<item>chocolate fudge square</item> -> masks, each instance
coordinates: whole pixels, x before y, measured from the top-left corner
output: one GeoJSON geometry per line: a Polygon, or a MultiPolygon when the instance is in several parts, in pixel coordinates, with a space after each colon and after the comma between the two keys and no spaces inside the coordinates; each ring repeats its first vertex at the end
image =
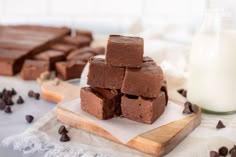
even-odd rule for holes
{"type": "Polygon", "coordinates": [[[40,78],[40,74],[44,72],[49,71],[49,62],[47,61],[31,60],[26,60],[24,63],[21,73],[21,75],[22,79],[27,80],[36,80],[39,76],[40,78]]]}
{"type": "Polygon", "coordinates": [[[70,52],[75,49],[76,49],[76,46],[68,44],[62,43],[57,43],[52,45],[51,44],[50,49],[59,51],[64,52],[65,55],[68,55],[69,53],[70,52]]]}
{"type": "Polygon", "coordinates": [[[106,62],[108,65],[120,67],[140,68],[141,67],[143,62],[144,42],[142,38],[138,37],[133,37],[117,35],[110,35],[108,41],[106,55],[106,62]]]}
{"type": "Polygon", "coordinates": [[[87,84],[92,86],[95,87],[113,89],[119,89],[121,88],[124,77],[125,69],[123,68],[117,67],[113,67],[106,64],[105,65],[105,60],[101,58],[93,58],[95,57],[91,58],[89,62],[89,66],[88,79],[87,84]]]}
{"type": "Polygon", "coordinates": [[[99,119],[104,120],[109,119],[116,116],[119,116],[121,113],[120,105],[122,93],[121,93],[117,90],[113,90],[98,88],[87,87],[83,87],[80,92],[81,102],[81,108],[86,112],[94,116],[99,119]]]}
{"type": "Polygon", "coordinates": [[[25,57],[27,56],[27,52],[25,51],[20,50],[2,49],[1,47],[0,52],[0,73],[1,75],[5,75],[12,76],[20,71],[24,62],[25,57]]]}
{"type": "Polygon", "coordinates": [[[70,44],[75,46],[79,48],[86,47],[86,46],[90,46],[91,41],[90,38],[89,38],[85,36],[72,36],[74,37],[70,36],[66,36],[61,40],[65,43],[70,44]]]}
{"type": "Polygon", "coordinates": [[[76,30],[76,36],[85,36],[89,38],[91,42],[92,40],[93,42],[93,35],[91,31],[85,30],[76,30]]]}
{"type": "Polygon", "coordinates": [[[48,50],[44,51],[37,55],[32,58],[36,60],[41,60],[48,61],[50,65],[50,70],[56,69],[55,68],[55,63],[59,61],[61,61],[65,59],[65,54],[63,52],[54,50],[48,50]]]}
{"type": "Polygon", "coordinates": [[[161,92],[157,98],[153,99],[143,99],[145,98],[130,95],[126,95],[122,96],[121,103],[121,107],[122,113],[124,117],[129,119],[135,121],[147,124],[151,124],[154,122],[161,116],[165,109],[166,103],[165,96],[164,92],[161,92]]]}
{"type": "Polygon", "coordinates": [[[71,79],[80,78],[82,72],[86,63],[83,61],[77,60],[73,60],[71,61],[67,61],[57,62],[56,65],[56,72],[59,78],[61,78],[63,80],[67,80],[71,79]]]}
{"type": "Polygon", "coordinates": [[[78,58],[76,57],[86,53],[96,55],[104,54],[105,52],[105,48],[103,47],[93,47],[95,48],[89,47],[83,47],[85,48],[78,49],[71,51],[69,55],[68,55],[66,59],[69,60],[73,60],[71,59],[78,58]]]}
{"type": "Polygon", "coordinates": [[[67,60],[81,60],[85,62],[87,62],[90,58],[94,56],[94,53],[82,51],[79,49],[73,51],[67,56],[67,60]]]}
{"type": "Polygon", "coordinates": [[[153,61],[148,57],[145,57],[143,63],[143,65],[141,69],[127,68],[126,69],[125,75],[122,87],[121,89],[122,93],[139,96],[150,98],[154,98],[158,97],[161,89],[163,78],[163,72],[160,66],[159,66],[153,61]]]}

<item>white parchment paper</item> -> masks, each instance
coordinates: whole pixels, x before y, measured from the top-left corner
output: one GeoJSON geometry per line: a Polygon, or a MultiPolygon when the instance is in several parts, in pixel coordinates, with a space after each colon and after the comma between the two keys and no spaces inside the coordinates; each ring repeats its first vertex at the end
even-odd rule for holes
{"type": "Polygon", "coordinates": [[[135,137],[141,134],[151,130],[175,121],[185,118],[186,116],[182,114],[183,108],[183,107],[174,103],[170,101],[169,102],[164,112],[161,117],[152,124],[153,125],[139,123],[125,118],[122,118],[118,117],[107,120],[101,120],[83,111],[80,107],[80,99],[75,99],[75,100],[68,102],[59,104],[62,105],[64,109],[65,108],[73,112],[78,114],[83,117],[84,117],[98,125],[110,133],[124,144],[126,143],[135,137]]]}

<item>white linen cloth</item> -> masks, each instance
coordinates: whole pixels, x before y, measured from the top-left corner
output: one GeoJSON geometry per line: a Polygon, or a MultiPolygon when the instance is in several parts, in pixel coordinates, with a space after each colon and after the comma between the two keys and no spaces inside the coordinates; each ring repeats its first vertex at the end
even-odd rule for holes
{"type": "MultiPolygon", "coordinates": [[[[35,123],[31,127],[21,134],[6,138],[2,143],[6,146],[13,145],[13,148],[17,150],[21,150],[25,153],[32,153],[40,151],[46,152],[44,157],[52,157],[56,156],[61,157],[75,157],[80,156],[85,157],[96,156],[100,157],[107,156],[137,157],[142,156],[149,156],[139,152],[117,144],[107,140],[74,128],[68,127],[69,131],[69,136],[71,136],[71,142],[67,143],[59,143],[59,135],[56,133],[61,123],[56,120],[55,115],[55,111],[52,111],[46,115],[35,123]]],[[[224,116],[211,115],[203,114],[201,125],[196,129],[172,151],[166,156],[169,157],[183,157],[187,156],[196,157],[209,157],[209,150],[218,150],[219,147],[225,145],[230,149],[236,142],[236,114],[224,116]],[[225,124],[227,127],[218,131],[215,127],[220,118],[225,124]]],[[[176,89],[183,87],[187,76],[187,59],[190,45],[185,43],[183,44],[173,40],[170,41],[169,36],[165,38],[165,34],[161,32],[158,32],[163,39],[169,39],[165,41],[154,38],[152,35],[143,33],[138,34],[145,38],[145,55],[148,55],[156,60],[163,68],[168,82],[170,95],[173,96],[172,99],[184,99],[176,93],[176,89]]],[[[181,38],[181,34],[177,37],[171,39],[177,39],[181,38]]],[[[192,33],[184,32],[190,36],[192,33]]]]}

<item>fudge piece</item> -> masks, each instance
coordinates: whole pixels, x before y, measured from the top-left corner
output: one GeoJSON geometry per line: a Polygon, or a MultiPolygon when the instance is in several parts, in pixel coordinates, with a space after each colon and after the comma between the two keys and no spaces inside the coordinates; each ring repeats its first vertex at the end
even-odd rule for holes
{"type": "Polygon", "coordinates": [[[73,60],[71,61],[67,61],[57,62],[56,65],[56,70],[58,77],[62,79],[63,80],[67,80],[71,79],[80,78],[82,72],[86,63],[82,61],[78,60],[73,60]]]}
{"type": "Polygon", "coordinates": [[[100,46],[100,47],[87,47],[87,50],[90,48],[90,51],[96,55],[104,55],[105,53],[105,47],[100,46]]]}
{"type": "Polygon", "coordinates": [[[28,52],[19,50],[3,49],[1,47],[0,52],[0,73],[1,75],[5,75],[12,76],[20,71],[24,62],[24,60],[28,52]]]}
{"type": "Polygon", "coordinates": [[[144,42],[142,38],[138,37],[134,37],[115,35],[110,35],[109,39],[108,40],[106,55],[106,63],[113,66],[122,67],[139,68],[142,66],[143,60],[144,42]]]}
{"type": "Polygon", "coordinates": [[[121,107],[122,113],[125,118],[139,122],[148,124],[152,124],[154,122],[161,116],[165,109],[166,103],[165,96],[164,92],[161,92],[157,98],[153,99],[143,99],[145,98],[129,95],[122,96],[121,103],[121,107]]]}
{"type": "Polygon", "coordinates": [[[77,49],[77,50],[72,51],[67,57],[67,60],[81,60],[87,62],[93,55],[94,57],[94,54],[90,52],[83,52],[77,49]]]}
{"type": "Polygon", "coordinates": [[[89,47],[83,47],[85,48],[78,49],[71,51],[69,55],[68,55],[66,59],[69,60],[73,59],[82,54],[87,53],[91,53],[95,55],[97,55],[104,54],[105,52],[105,48],[103,47],[93,47],[95,48],[89,47]]]}
{"type": "Polygon", "coordinates": [[[50,70],[56,69],[55,68],[55,63],[59,61],[61,61],[65,59],[65,54],[63,52],[54,50],[48,50],[43,52],[42,52],[39,54],[33,57],[33,59],[40,60],[44,60],[49,62],[50,66],[50,70]]]}
{"type": "Polygon", "coordinates": [[[59,51],[64,52],[65,55],[68,55],[69,53],[70,52],[75,49],[76,49],[76,46],[71,45],[63,43],[57,43],[52,45],[51,44],[50,49],[51,49],[59,51]]]}
{"type": "Polygon", "coordinates": [[[165,93],[166,104],[167,106],[169,98],[168,94],[167,85],[167,81],[165,80],[162,82],[161,91],[165,93]]]}
{"type": "Polygon", "coordinates": [[[120,89],[124,78],[125,68],[116,67],[112,67],[106,64],[105,63],[104,59],[100,58],[94,58],[94,57],[90,59],[89,63],[90,63],[89,67],[88,78],[87,84],[92,86],[95,87],[105,88],[114,89],[120,89]]]}
{"type": "Polygon", "coordinates": [[[126,69],[125,75],[122,87],[121,89],[122,93],[150,98],[154,98],[158,97],[159,94],[161,89],[163,78],[163,72],[160,66],[157,66],[155,62],[150,59],[149,57],[147,58],[145,57],[142,68],[139,69],[127,68],[126,69]]]}
{"type": "Polygon", "coordinates": [[[70,44],[80,48],[88,46],[90,46],[91,41],[90,38],[89,38],[85,36],[72,36],[74,37],[70,36],[66,36],[61,40],[65,43],[70,44]]]}
{"type": "Polygon", "coordinates": [[[80,92],[81,102],[81,108],[86,112],[96,117],[96,118],[104,120],[109,119],[115,116],[119,116],[121,113],[120,105],[122,93],[121,93],[117,90],[104,89],[100,88],[84,87],[82,87],[80,92]]]}
{"type": "Polygon", "coordinates": [[[93,36],[91,31],[83,30],[76,30],[76,35],[79,36],[85,36],[89,38],[91,42],[92,40],[93,42],[93,36]]]}
{"type": "Polygon", "coordinates": [[[39,76],[40,78],[40,74],[44,72],[49,71],[49,62],[47,61],[31,60],[26,60],[24,64],[22,69],[21,74],[22,79],[27,80],[36,80],[39,76]]]}

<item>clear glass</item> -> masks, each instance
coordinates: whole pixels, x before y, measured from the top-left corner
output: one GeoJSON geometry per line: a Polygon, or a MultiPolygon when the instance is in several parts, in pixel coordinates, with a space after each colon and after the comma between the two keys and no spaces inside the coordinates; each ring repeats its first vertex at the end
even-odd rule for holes
{"type": "Polygon", "coordinates": [[[190,56],[188,87],[188,91],[187,96],[188,100],[200,106],[204,111],[212,113],[221,114],[230,114],[236,112],[236,30],[235,17],[233,9],[236,8],[236,3],[230,0],[209,0],[208,5],[203,22],[199,30],[196,34],[193,41],[190,56]]]}

